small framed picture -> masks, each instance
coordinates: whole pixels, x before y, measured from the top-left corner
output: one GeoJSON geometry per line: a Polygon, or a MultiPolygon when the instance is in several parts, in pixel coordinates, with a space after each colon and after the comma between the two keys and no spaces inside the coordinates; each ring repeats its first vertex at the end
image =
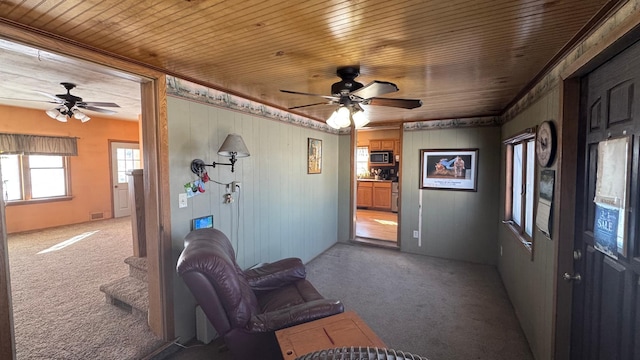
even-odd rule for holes
{"type": "Polygon", "coordinates": [[[307,174],[320,174],[322,169],[322,140],[312,138],[308,138],[308,169],[307,174]]]}
{"type": "Polygon", "coordinates": [[[478,149],[420,149],[420,189],[477,191],[477,179],[478,149]]]}

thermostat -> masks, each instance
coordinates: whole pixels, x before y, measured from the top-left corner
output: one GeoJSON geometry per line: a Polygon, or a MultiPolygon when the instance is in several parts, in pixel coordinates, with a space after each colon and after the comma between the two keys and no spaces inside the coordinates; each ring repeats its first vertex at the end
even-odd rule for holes
{"type": "Polygon", "coordinates": [[[210,215],[206,216],[192,219],[192,230],[194,230],[206,228],[213,228],[213,215],[210,215]]]}

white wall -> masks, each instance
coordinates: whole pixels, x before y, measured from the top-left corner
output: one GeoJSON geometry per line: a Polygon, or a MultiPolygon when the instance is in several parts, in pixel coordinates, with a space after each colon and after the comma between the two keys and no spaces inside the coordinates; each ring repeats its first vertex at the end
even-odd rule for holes
{"type": "Polygon", "coordinates": [[[405,131],[403,135],[401,172],[401,250],[408,252],[451,259],[490,264],[496,264],[498,252],[497,240],[500,174],[500,127],[478,127],[429,130],[405,131]],[[455,149],[478,148],[477,192],[440,190],[419,190],[420,166],[419,153],[420,149],[455,149]],[[413,236],[413,231],[419,229],[419,200],[422,196],[421,247],[413,236]]]}
{"type": "MultiPolygon", "coordinates": [[[[167,177],[170,186],[171,230],[174,264],[183,248],[183,238],[189,232],[192,218],[213,214],[215,227],[227,234],[238,253],[238,264],[244,268],[263,262],[268,262],[287,257],[300,257],[305,263],[334,244],[338,237],[338,182],[339,154],[344,155],[344,149],[339,151],[339,136],[170,96],[167,103],[169,131],[169,166],[171,170],[167,177]],[[184,192],[183,185],[197,178],[190,170],[191,159],[199,158],[207,162],[225,162],[229,159],[217,155],[217,151],[227,135],[232,132],[239,133],[243,138],[251,154],[248,158],[239,159],[233,174],[229,166],[207,167],[208,173],[213,180],[226,183],[233,181],[241,182],[241,191],[234,194],[235,203],[223,205],[223,195],[227,192],[225,187],[209,182],[206,186],[206,192],[189,199],[187,208],[178,208],[178,194],[184,192]],[[307,137],[323,140],[323,162],[321,174],[307,174],[307,137]]],[[[176,275],[174,279],[174,292],[176,336],[186,341],[195,336],[194,301],[186,286],[176,275]]]]}

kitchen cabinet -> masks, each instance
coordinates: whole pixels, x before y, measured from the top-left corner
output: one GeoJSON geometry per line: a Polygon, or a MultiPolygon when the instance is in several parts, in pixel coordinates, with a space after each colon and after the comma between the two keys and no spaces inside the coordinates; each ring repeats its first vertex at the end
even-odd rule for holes
{"type": "Polygon", "coordinates": [[[357,181],[357,207],[373,207],[373,182],[369,181],[357,181]]]}
{"type": "Polygon", "coordinates": [[[380,139],[376,140],[370,140],[369,145],[369,151],[394,151],[395,139],[380,139]]]}
{"type": "Polygon", "coordinates": [[[391,182],[373,182],[373,203],[372,207],[387,210],[391,210],[391,182]]]}
{"type": "Polygon", "coordinates": [[[357,183],[357,206],[360,207],[375,208],[381,210],[391,210],[391,199],[392,183],[388,181],[359,180],[357,183]]]}

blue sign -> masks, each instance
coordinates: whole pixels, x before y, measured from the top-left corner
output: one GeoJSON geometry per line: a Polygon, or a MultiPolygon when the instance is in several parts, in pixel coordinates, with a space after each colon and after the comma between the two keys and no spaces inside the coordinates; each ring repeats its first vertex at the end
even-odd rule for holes
{"type": "Polygon", "coordinates": [[[618,225],[619,215],[619,210],[620,209],[606,206],[596,203],[595,215],[594,232],[595,248],[612,257],[617,259],[617,254],[618,250],[617,245],[618,225]]]}

